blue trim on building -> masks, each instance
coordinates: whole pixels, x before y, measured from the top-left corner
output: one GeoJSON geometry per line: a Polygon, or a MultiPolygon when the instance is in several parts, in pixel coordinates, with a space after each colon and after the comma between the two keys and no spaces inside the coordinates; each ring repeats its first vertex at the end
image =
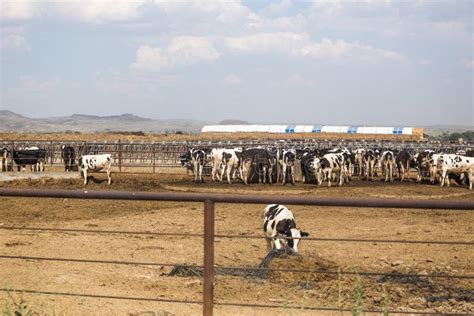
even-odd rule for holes
{"type": "Polygon", "coordinates": [[[312,131],[314,133],[320,133],[322,129],[322,126],[320,125],[314,125],[312,131]]]}
{"type": "Polygon", "coordinates": [[[347,133],[354,134],[356,134],[359,127],[360,126],[350,126],[348,129],[347,133]]]}
{"type": "Polygon", "coordinates": [[[295,129],[296,125],[288,125],[285,130],[285,133],[294,133],[295,131],[295,129]]]}

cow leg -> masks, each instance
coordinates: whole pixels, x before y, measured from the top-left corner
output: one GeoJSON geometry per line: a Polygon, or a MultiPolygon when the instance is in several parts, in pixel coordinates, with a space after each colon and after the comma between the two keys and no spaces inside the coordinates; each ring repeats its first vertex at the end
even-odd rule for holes
{"type": "Polygon", "coordinates": [[[200,182],[204,182],[202,175],[203,169],[203,164],[199,164],[199,176],[200,182]]]}
{"type": "Polygon", "coordinates": [[[282,184],[285,184],[286,179],[286,175],[287,167],[285,163],[282,167],[282,184]]]}
{"type": "Polygon", "coordinates": [[[85,169],[83,169],[84,183],[84,185],[87,185],[87,170],[85,169]]]}
{"type": "Polygon", "coordinates": [[[194,161],[193,164],[193,169],[195,170],[194,174],[195,178],[194,182],[196,183],[198,182],[199,172],[198,166],[196,161],[194,161]]]}
{"type": "Polygon", "coordinates": [[[332,171],[332,169],[330,169],[329,168],[327,177],[328,179],[328,187],[331,187],[332,171]]]}
{"type": "Polygon", "coordinates": [[[212,169],[211,176],[212,181],[215,181],[217,170],[217,166],[214,164],[212,169]]]}
{"type": "Polygon", "coordinates": [[[280,250],[282,247],[280,240],[281,239],[275,238],[273,238],[274,246],[275,244],[275,249],[280,250]]]}
{"type": "Polygon", "coordinates": [[[291,181],[292,185],[295,185],[295,181],[294,170],[294,165],[290,167],[291,175],[291,181]]]}
{"type": "Polygon", "coordinates": [[[271,238],[265,238],[267,247],[267,252],[270,252],[272,249],[272,242],[271,238]]]}
{"type": "Polygon", "coordinates": [[[111,172],[110,168],[106,170],[107,174],[108,180],[108,185],[112,184],[111,183],[111,172]]]}
{"type": "Polygon", "coordinates": [[[228,183],[231,184],[231,177],[230,175],[232,170],[231,170],[232,168],[231,167],[227,165],[227,169],[226,167],[227,171],[226,169],[228,183]]]}
{"type": "Polygon", "coordinates": [[[469,172],[469,190],[472,190],[474,179],[474,172],[470,171],[469,172]]]}
{"type": "Polygon", "coordinates": [[[442,173],[440,180],[440,186],[443,187],[446,179],[447,171],[445,170],[443,170],[442,173]]]}

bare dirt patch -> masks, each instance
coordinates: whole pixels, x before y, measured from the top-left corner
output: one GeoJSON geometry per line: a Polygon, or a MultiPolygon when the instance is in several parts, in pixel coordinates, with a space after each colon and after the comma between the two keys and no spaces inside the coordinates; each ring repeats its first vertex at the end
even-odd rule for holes
{"type": "MultiPolygon", "coordinates": [[[[401,278],[377,276],[362,276],[287,272],[271,272],[264,278],[218,274],[216,278],[215,299],[219,302],[234,302],[278,305],[329,306],[350,308],[357,304],[353,292],[362,286],[365,308],[416,310],[433,310],[441,312],[473,312],[473,281],[468,279],[401,278]],[[389,300],[384,302],[385,291],[389,300]]],[[[19,198],[2,198],[0,202],[0,225],[103,230],[202,233],[202,203],[19,198]]],[[[0,259],[0,287],[5,287],[52,291],[140,297],[201,300],[202,280],[200,276],[167,276],[171,269],[165,266],[123,265],[27,260],[0,259]]],[[[301,255],[276,258],[270,263],[270,268],[287,268],[362,272],[436,274],[472,274],[474,258],[470,245],[441,245],[331,242],[306,240],[301,243],[301,255]]],[[[143,235],[24,231],[0,229],[0,254],[28,256],[182,264],[202,264],[202,238],[143,235]]],[[[292,206],[298,225],[315,237],[418,240],[471,240],[474,223],[473,212],[422,210],[370,209],[327,207],[292,206]]],[[[474,199],[474,193],[459,187],[444,188],[411,182],[387,184],[378,181],[368,182],[356,180],[346,187],[320,188],[310,185],[252,185],[211,183],[193,184],[190,177],[178,175],[114,175],[113,185],[107,187],[105,174],[94,174],[98,181],[87,186],[87,190],[202,191],[237,193],[287,194],[341,197],[372,197],[474,199]]],[[[148,311],[173,313],[177,315],[194,315],[202,313],[199,305],[127,301],[23,294],[34,310],[44,314],[95,314],[98,310],[106,314],[137,314],[148,311]]],[[[264,239],[217,238],[215,245],[217,267],[257,267],[267,253],[264,239]]],[[[216,234],[261,235],[260,218],[264,205],[216,204],[216,234]]],[[[80,179],[43,179],[1,182],[0,187],[31,188],[52,188],[84,190],[80,179]]],[[[257,315],[264,310],[218,306],[215,312],[220,315],[257,315]]],[[[264,312],[288,315],[288,311],[282,308],[264,312]]],[[[315,314],[299,310],[292,314],[315,314]]],[[[4,301],[10,299],[3,293],[1,297],[4,301]]]]}

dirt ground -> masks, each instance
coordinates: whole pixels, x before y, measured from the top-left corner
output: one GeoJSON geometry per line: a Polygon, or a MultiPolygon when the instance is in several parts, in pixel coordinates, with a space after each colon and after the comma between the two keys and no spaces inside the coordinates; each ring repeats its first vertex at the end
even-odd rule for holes
{"type": "MultiPolygon", "coordinates": [[[[114,230],[202,234],[203,226],[203,207],[201,203],[18,198],[0,197],[0,255],[145,262],[159,265],[127,265],[10,259],[0,259],[0,287],[44,291],[200,301],[202,297],[202,278],[198,276],[167,276],[172,268],[161,264],[189,264],[202,265],[203,255],[202,238],[129,234],[62,232],[4,229],[11,226],[99,230],[114,230]]],[[[269,272],[266,278],[261,278],[218,274],[215,283],[215,301],[251,304],[273,304],[281,308],[250,308],[216,305],[215,315],[319,315],[323,312],[285,309],[290,305],[352,308],[357,305],[357,294],[359,290],[364,309],[474,313],[474,282],[470,279],[336,275],[288,272],[269,272]]],[[[270,268],[288,268],[362,272],[473,275],[474,253],[470,245],[445,245],[337,242],[306,240],[301,242],[300,255],[273,259],[270,268]]],[[[376,239],[472,241],[474,221],[473,212],[436,210],[386,209],[291,206],[297,222],[312,237],[376,239]]],[[[195,184],[186,175],[135,175],[115,174],[112,186],[106,186],[106,174],[95,174],[96,181],[90,181],[89,190],[178,191],[305,195],[310,196],[419,199],[474,199],[474,192],[454,185],[449,188],[411,182],[387,184],[380,181],[369,182],[356,180],[345,187],[316,187],[312,185],[252,185],[211,183],[195,184]]],[[[24,299],[32,310],[40,314],[178,315],[198,315],[202,313],[201,305],[29,294],[1,292],[0,307],[24,299]]],[[[261,215],[264,205],[216,204],[216,234],[262,236],[261,215]]],[[[267,254],[264,239],[217,238],[215,244],[216,267],[256,267],[267,254]]],[[[52,188],[84,190],[80,179],[44,179],[0,182],[0,187],[19,188],[52,188]]]]}

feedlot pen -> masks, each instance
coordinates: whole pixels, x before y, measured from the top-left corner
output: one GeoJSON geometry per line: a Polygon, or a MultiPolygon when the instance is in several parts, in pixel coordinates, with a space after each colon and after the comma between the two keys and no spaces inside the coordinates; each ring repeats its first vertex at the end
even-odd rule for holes
{"type": "MultiPolygon", "coordinates": [[[[473,240],[472,233],[474,203],[472,193],[435,200],[424,199],[417,186],[408,186],[402,190],[416,199],[380,200],[340,199],[339,195],[358,195],[356,190],[384,193],[382,187],[324,189],[328,197],[281,195],[279,187],[265,188],[266,195],[249,195],[154,192],[147,193],[64,190],[26,190],[0,189],[2,204],[0,230],[0,277],[4,303],[11,297],[18,302],[21,298],[37,311],[42,308],[44,313],[111,313],[137,315],[150,311],[180,315],[212,314],[213,309],[220,315],[257,315],[263,312],[276,315],[330,313],[355,311],[417,314],[444,313],[472,314],[474,310],[473,240]],[[261,214],[265,203],[283,203],[291,206],[299,227],[311,233],[310,238],[301,242],[301,254],[277,256],[269,262],[263,275],[255,273],[267,252],[261,229],[261,214]]],[[[124,182],[126,175],[120,175],[118,182],[124,182]]],[[[457,192],[451,189],[438,192],[457,192]]]]}
{"type": "MultiPolygon", "coordinates": [[[[302,148],[307,147],[323,149],[329,149],[337,147],[345,147],[350,149],[363,148],[377,148],[381,150],[385,150],[406,148],[410,151],[414,151],[426,149],[432,149],[437,152],[454,153],[460,150],[472,149],[473,144],[458,144],[435,142],[407,141],[400,142],[392,141],[344,141],[302,140],[283,140],[279,141],[271,140],[245,141],[204,141],[192,142],[188,141],[180,142],[144,142],[123,142],[119,140],[114,142],[86,141],[39,141],[35,140],[7,141],[0,140],[0,144],[11,150],[33,146],[47,150],[46,168],[56,167],[60,168],[64,165],[61,156],[61,145],[74,146],[76,158],[76,165],[79,155],[108,153],[112,155],[114,172],[142,173],[183,173],[179,156],[194,147],[205,148],[249,148],[253,147],[302,148]]],[[[210,175],[210,165],[205,165],[204,174],[210,175]]],[[[10,170],[14,168],[12,160],[10,170]]]]}

